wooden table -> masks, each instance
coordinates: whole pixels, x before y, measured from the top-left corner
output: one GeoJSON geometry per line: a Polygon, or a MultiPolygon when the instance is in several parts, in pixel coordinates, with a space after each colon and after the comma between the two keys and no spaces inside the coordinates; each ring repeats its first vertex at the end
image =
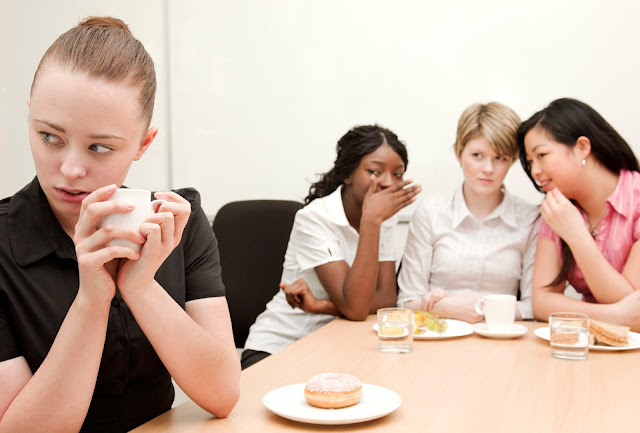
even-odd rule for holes
{"type": "Polygon", "coordinates": [[[181,405],[136,429],[137,433],[166,432],[194,433],[211,432],[253,432],[257,433],[299,431],[438,432],[640,432],[640,350],[613,352],[590,351],[588,361],[571,361],[556,359],[551,356],[548,342],[535,336],[533,330],[547,323],[523,322],[530,331],[519,339],[505,340],[487,339],[476,334],[445,340],[415,340],[411,354],[384,354],[379,352],[377,334],[371,330],[376,316],[370,316],[366,322],[354,322],[338,319],[280,352],[242,372],[240,401],[227,419],[216,419],[190,401],[181,405]],[[362,382],[387,387],[399,393],[404,401],[399,409],[385,417],[363,423],[340,426],[321,426],[290,421],[273,414],[262,405],[262,398],[268,391],[287,385],[304,382],[313,375],[325,371],[345,372],[358,376],[362,382]]]}

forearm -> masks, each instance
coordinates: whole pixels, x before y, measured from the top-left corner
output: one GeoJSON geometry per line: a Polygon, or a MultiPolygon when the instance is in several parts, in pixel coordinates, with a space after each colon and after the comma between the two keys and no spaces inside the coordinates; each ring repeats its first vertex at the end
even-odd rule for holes
{"type": "Polygon", "coordinates": [[[589,289],[599,303],[608,304],[617,302],[624,297],[634,291],[632,285],[611,265],[598,248],[594,240],[587,234],[585,239],[580,239],[574,242],[570,247],[577,265],[582,272],[585,280],[589,289]]]}
{"type": "Polygon", "coordinates": [[[343,284],[341,296],[334,301],[342,314],[346,317],[353,320],[364,320],[370,312],[376,293],[376,288],[378,276],[378,258],[380,225],[363,221],[360,227],[360,235],[355,260],[347,273],[343,284]]]}
{"type": "Polygon", "coordinates": [[[622,319],[615,309],[614,304],[599,304],[586,302],[572,298],[561,293],[546,291],[541,291],[534,294],[532,301],[533,312],[536,319],[546,321],[548,321],[549,314],[561,311],[567,311],[586,314],[590,317],[599,320],[615,324],[624,324],[622,319]]]}
{"type": "Polygon", "coordinates": [[[96,307],[77,295],[65,318],[50,350],[42,364],[8,408],[0,422],[0,432],[64,432],[79,431],[85,419],[94,391],[104,345],[108,321],[109,305],[96,307]]]}
{"type": "Polygon", "coordinates": [[[170,296],[157,282],[153,281],[149,286],[123,295],[135,318],[171,375],[186,394],[199,405],[217,417],[226,417],[235,405],[239,396],[239,383],[240,369],[238,357],[232,339],[226,341],[211,334],[192,319],[170,296]]]}

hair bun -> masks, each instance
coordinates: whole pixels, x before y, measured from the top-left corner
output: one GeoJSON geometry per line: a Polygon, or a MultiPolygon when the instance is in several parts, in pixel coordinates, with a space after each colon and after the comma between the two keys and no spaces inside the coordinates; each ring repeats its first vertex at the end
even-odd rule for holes
{"type": "Polygon", "coordinates": [[[121,20],[117,18],[109,17],[89,17],[84,20],[78,24],[78,27],[90,27],[95,26],[109,28],[107,27],[118,28],[124,30],[128,33],[131,34],[130,30],[126,23],[121,20]]]}

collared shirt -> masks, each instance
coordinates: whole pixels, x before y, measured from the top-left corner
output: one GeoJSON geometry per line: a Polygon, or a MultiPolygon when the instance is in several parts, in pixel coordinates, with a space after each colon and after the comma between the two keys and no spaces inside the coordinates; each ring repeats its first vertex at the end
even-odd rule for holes
{"type": "MultiPolygon", "coordinates": [[[[640,238],[640,173],[633,171],[621,170],[617,185],[613,192],[606,201],[607,212],[599,223],[597,235],[595,241],[598,247],[606,259],[618,272],[622,272],[634,243],[640,238]]],[[[584,301],[596,303],[597,301],[589,289],[580,269],[575,263],[570,271],[568,280],[577,292],[582,294],[584,301]]],[[[553,241],[556,245],[559,257],[561,257],[561,239],[548,225],[545,221],[541,219],[539,231],[539,237],[553,241]]],[[[582,209],[578,208],[582,214],[585,221],[585,226],[589,226],[588,217],[582,209]]]]}
{"type": "Polygon", "coordinates": [[[536,227],[535,221],[539,214],[538,207],[510,194],[505,190],[503,201],[482,221],[477,220],[468,209],[460,186],[453,194],[432,196],[424,200],[413,215],[398,280],[399,289],[398,304],[402,305],[407,301],[419,299],[434,288],[440,288],[453,294],[474,293],[488,294],[492,293],[521,295],[517,305],[523,318],[532,318],[531,295],[531,280],[535,255],[536,227]]]}
{"type": "MultiPolygon", "coordinates": [[[[329,295],[320,282],[315,271],[316,267],[330,262],[345,261],[350,267],[355,259],[359,237],[358,232],[349,224],[344,209],[341,194],[341,186],[336,191],[325,197],[314,200],[296,213],[285,257],[281,281],[287,285],[300,278],[304,278],[313,294],[317,299],[329,299],[329,295]]],[[[251,328],[244,347],[273,354],[336,318],[331,315],[308,313],[298,309],[293,309],[287,302],[283,291],[279,291],[267,305],[265,311],[260,314],[251,328]]],[[[395,261],[395,247],[393,233],[397,220],[395,216],[381,223],[378,257],[380,262],[395,261]]]]}
{"type": "MultiPolygon", "coordinates": [[[[12,197],[0,201],[0,362],[23,355],[34,374],[47,355],[66,315],[78,292],[79,277],[74,244],[56,220],[37,178],[12,197]]],[[[118,290],[110,308],[105,344],[93,398],[82,431],[103,431],[114,432],[127,431],[169,409],[173,401],[174,393],[169,374],[123,300],[118,290]]],[[[192,211],[180,244],[158,270],[155,278],[182,308],[190,300],[224,295],[224,287],[221,280],[217,243],[205,214],[200,207],[199,195],[193,188],[176,191],[191,202],[192,211]]]]}

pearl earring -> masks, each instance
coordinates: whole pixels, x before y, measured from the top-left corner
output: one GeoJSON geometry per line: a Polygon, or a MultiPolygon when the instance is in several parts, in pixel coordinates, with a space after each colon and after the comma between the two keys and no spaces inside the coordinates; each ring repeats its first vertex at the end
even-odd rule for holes
{"type": "Polygon", "coordinates": [[[586,164],[586,160],[584,157],[581,162],[582,166],[584,167],[586,164]]]}

